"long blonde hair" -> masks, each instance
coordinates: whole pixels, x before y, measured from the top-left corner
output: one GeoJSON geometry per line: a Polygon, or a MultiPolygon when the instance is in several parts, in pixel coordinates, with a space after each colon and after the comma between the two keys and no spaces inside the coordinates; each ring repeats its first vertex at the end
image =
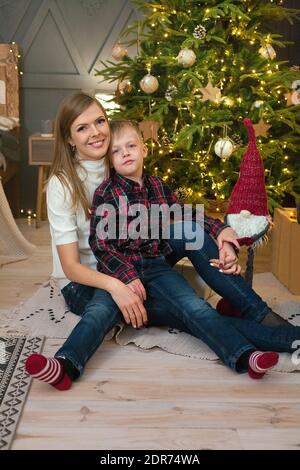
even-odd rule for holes
{"type": "MultiPolygon", "coordinates": [[[[75,119],[95,102],[97,104],[107,119],[107,117],[104,109],[97,99],[85,93],[80,92],[66,97],[61,104],[56,117],[54,132],[55,139],[54,156],[50,169],[49,177],[47,182],[55,175],[60,181],[62,185],[70,191],[72,206],[75,208],[82,207],[88,220],[90,206],[86,191],[76,169],[80,162],[76,157],[69,142],[70,136],[70,128],[75,119]]],[[[106,174],[108,174],[108,169],[106,163],[106,174]]]]}

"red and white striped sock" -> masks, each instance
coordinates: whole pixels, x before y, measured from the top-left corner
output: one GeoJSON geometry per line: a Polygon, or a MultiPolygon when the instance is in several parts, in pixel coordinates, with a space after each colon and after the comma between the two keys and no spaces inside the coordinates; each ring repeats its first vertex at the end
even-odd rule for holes
{"type": "Polygon", "coordinates": [[[59,390],[67,390],[72,386],[72,381],[64,370],[62,361],[55,358],[48,358],[40,354],[35,353],[27,358],[25,365],[26,370],[32,377],[47,383],[59,390]]]}
{"type": "Polygon", "coordinates": [[[249,356],[248,372],[249,376],[254,379],[261,379],[267,371],[276,365],[279,359],[279,356],[277,352],[267,352],[255,351],[249,356]]]}

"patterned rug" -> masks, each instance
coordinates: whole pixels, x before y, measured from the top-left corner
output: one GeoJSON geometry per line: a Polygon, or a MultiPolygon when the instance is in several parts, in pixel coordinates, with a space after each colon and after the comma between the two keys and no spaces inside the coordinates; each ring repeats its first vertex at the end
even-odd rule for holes
{"type": "MultiPolygon", "coordinates": [[[[0,334],[7,335],[23,334],[35,336],[42,335],[53,338],[66,338],[80,319],[79,317],[68,310],[60,290],[50,281],[41,286],[32,297],[11,311],[0,311],[0,334]]],[[[132,343],[141,348],[146,349],[158,347],[170,353],[201,359],[216,361],[217,357],[213,351],[200,340],[181,331],[170,328],[161,328],[153,327],[145,329],[136,330],[121,323],[105,338],[109,339],[114,338],[117,343],[123,346],[132,343]]],[[[277,313],[294,325],[300,326],[300,296],[293,295],[270,273],[263,273],[254,275],[254,288],[277,313]]],[[[291,372],[300,369],[300,364],[293,364],[290,354],[281,353],[279,362],[274,369],[281,372],[291,372]]],[[[215,306],[219,296],[215,294],[206,299],[210,303],[215,306]]]]}
{"type": "Polygon", "coordinates": [[[28,356],[34,352],[40,352],[43,344],[44,337],[26,337],[0,337],[0,450],[7,450],[10,448],[21,414],[31,382],[31,378],[26,372],[24,368],[24,364],[28,356]]]}

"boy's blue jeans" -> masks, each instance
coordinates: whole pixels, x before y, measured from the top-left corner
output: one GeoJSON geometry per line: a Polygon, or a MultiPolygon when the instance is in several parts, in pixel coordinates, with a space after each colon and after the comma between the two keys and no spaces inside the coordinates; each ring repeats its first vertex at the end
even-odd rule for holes
{"type": "Polygon", "coordinates": [[[173,252],[165,258],[172,267],[183,257],[188,257],[201,278],[217,293],[224,298],[240,311],[242,316],[246,319],[253,320],[261,322],[266,315],[271,309],[256,293],[249,284],[247,284],[242,276],[230,275],[222,273],[216,268],[210,265],[209,259],[219,259],[219,252],[216,243],[208,233],[204,232],[204,241],[202,249],[198,250],[186,250],[185,245],[187,241],[189,242],[193,241],[194,234],[201,229],[196,223],[192,222],[185,222],[181,239],[174,239],[175,225],[171,225],[170,240],[168,241],[173,250],[173,252]]]}
{"type": "MultiPolygon", "coordinates": [[[[257,349],[292,352],[292,345],[293,341],[300,338],[300,328],[289,326],[270,327],[262,325],[254,321],[220,316],[211,306],[198,296],[181,275],[171,268],[163,257],[151,259],[144,259],[134,263],[147,292],[147,298],[145,305],[148,314],[149,326],[160,326],[165,325],[182,330],[204,341],[222,360],[227,366],[238,371],[237,362],[243,353],[257,349]]],[[[62,347],[54,356],[68,358],[81,374],[86,363],[102,342],[106,334],[123,318],[116,304],[109,293],[101,289],[94,289],[74,283],[69,283],[62,291],[65,298],[71,310],[82,317],[62,347]]]]}

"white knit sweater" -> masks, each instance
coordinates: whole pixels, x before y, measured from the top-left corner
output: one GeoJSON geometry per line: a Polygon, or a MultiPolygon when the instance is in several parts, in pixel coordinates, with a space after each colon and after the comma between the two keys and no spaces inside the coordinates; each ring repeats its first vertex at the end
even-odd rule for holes
{"type": "MultiPolygon", "coordinates": [[[[90,223],[86,218],[82,209],[76,211],[71,208],[71,200],[69,191],[63,187],[58,178],[55,176],[50,179],[47,188],[47,202],[48,216],[52,241],[53,267],[52,275],[57,281],[60,288],[61,289],[70,282],[66,277],[62,269],[57,251],[56,246],[76,242],[78,243],[80,258],[81,263],[96,270],[96,261],[88,243],[90,223]]],[[[102,183],[105,173],[104,161],[81,160],[81,167],[78,167],[78,173],[86,188],[90,203],[92,202],[95,189],[102,183]]]]}

